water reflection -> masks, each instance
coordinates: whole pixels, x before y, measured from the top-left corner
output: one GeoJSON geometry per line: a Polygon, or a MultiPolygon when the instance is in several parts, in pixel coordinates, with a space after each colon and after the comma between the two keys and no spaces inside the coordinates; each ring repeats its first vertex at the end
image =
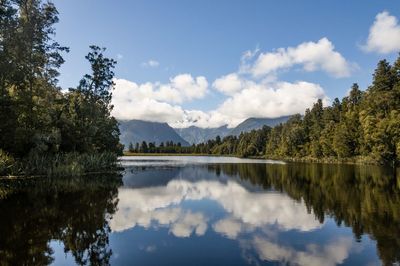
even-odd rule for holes
{"type": "Polygon", "coordinates": [[[207,234],[214,234],[229,240],[234,240],[241,249],[242,263],[262,263],[277,262],[285,264],[308,265],[328,265],[362,263],[377,263],[377,257],[367,256],[376,243],[377,253],[384,264],[399,261],[400,209],[400,201],[395,173],[375,167],[293,164],[283,165],[259,164],[217,164],[202,166],[163,167],[153,166],[130,167],[124,177],[124,187],[119,189],[119,197],[118,210],[110,224],[112,231],[121,233],[138,228],[143,228],[147,231],[156,231],[163,227],[171,237],[188,238],[192,241],[207,234]],[[341,224],[348,226],[353,230],[353,236],[349,234],[341,224]],[[366,238],[362,241],[363,234],[369,234],[373,240],[366,238]]]}
{"type": "Polygon", "coordinates": [[[388,265],[400,261],[400,178],[395,171],[369,166],[321,165],[312,164],[218,163],[208,159],[211,163],[192,164],[188,161],[174,163],[150,162],[146,159],[138,162],[130,161],[121,179],[115,176],[88,178],[30,180],[20,182],[0,181],[0,265],[43,265],[48,264],[111,265],[181,265],[196,264],[219,265],[269,265],[273,264],[296,265],[388,265]]]}
{"type": "Polygon", "coordinates": [[[189,219],[178,217],[178,215],[189,216],[186,212],[180,211],[175,206],[180,204],[186,200],[213,200],[223,207],[229,215],[230,222],[220,222],[217,227],[228,235],[234,234],[236,232],[228,232],[229,228],[233,228],[237,229],[237,226],[232,226],[235,221],[240,221],[240,228],[244,227],[251,228],[269,225],[275,225],[281,230],[288,230],[297,229],[301,231],[308,231],[319,227],[320,223],[315,219],[313,214],[307,212],[307,208],[302,201],[294,202],[289,196],[272,192],[265,193],[249,191],[245,188],[235,181],[229,181],[222,183],[217,181],[203,180],[195,182],[179,179],[177,180],[173,179],[165,186],[133,189],[131,188],[123,188],[119,189],[119,200],[118,209],[111,223],[111,228],[116,231],[127,229],[137,225],[149,227],[152,221],[158,222],[160,224],[170,223],[174,229],[175,221],[189,220],[198,225],[203,225],[205,219],[204,215],[196,215],[197,219],[189,219]]]}
{"type": "Polygon", "coordinates": [[[110,228],[108,222],[111,215],[115,212],[117,204],[117,188],[121,183],[121,179],[115,176],[63,179],[49,179],[17,181],[2,181],[0,185],[2,189],[2,200],[0,200],[0,212],[2,217],[0,223],[0,265],[45,265],[54,262],[54,251],[50,244],[51,240],[60,240],[63,244],[65,253],[72,254],[75,263],[80,265],[87,264],[103,265],[109,263],[112,252],[109,246],[109,238],[110,228]]]}

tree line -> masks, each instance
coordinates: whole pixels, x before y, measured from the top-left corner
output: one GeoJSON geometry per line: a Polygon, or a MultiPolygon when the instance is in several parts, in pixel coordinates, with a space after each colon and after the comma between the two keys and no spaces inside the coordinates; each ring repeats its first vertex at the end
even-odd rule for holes
{"type": "Polygon", "coordinates": [[[344,225],[350,227],[357,241],[362,241],[363,235],[368,234],[376,241],[376,246],[382,265],[392,265],[400,261],[400,212],[399,206],[400,202],[400,185],[397,181],[400,177],[400,172],[393,169],[370,165],[356,166],[342,164],[338,165],[330,164],[312,164],[293,163],[289,164],[216,164],[206,166],[210,171],[222,176],[226,175],[241,179],[267,190],[273,190],[282,191],[293,199],[306,205],[308,210],[314,214],[321,224],[328,217],[332,218],[338,226],[344,225]]]}
{"type": "Polygon", "coordinates": [[[132,142],[129,143],[128,147],[128,151],[131,153],[183,153],[187,154],[189,153],[193,153],[192,148],[193,147],[190,147],[182,146],[180,142],[175,143],[172,141],[160,142],[159,146],[154,142],[150,142],[142,141],[141,143],[137,142],[136,142],[134,146],[132,142]]]}
{"type": "Polygon", "coordinates": [[[55,32],[54,24],[58,22],[58,12],[53,3],[36,0],[1,0],[0,5],[0,155],[2,162],[6,161],[21,160],[32,156],[47,157],[55,154],[68,153],[78,153],[76,154],[111,152],[116,154],[122,152],[122,147],[119,143],[119,132],[117,120],[110,115],[113,106],[111,104],[115,61],[104,56],[105,49],[97,46],[90,46],[90,51],[86,57],[90,65],[91,71],[83,76],[75,88],[71,88],[67,91],[63,91],[58,85],[59,68],[64,63],[63,54],[68,52],[69,48],[63,46],[54,40],[55,32]]]}
{"type": "MultiPolygon", "coordinates": [[[[304,115],[297,114],[292,116],[288,121],[272,128],[265,126],[261,129],[241,134],[237,136],[227,136],[222,139],[218,136],[212,140],[185,148],[184,153],[227,155],[233,155],[243,157],[263,157],[279,159],[317,160],[324,161],[357,161],[384,164],[396,164],[400,162],[400,55],[392,65],[387,60],[381,60],[374,71],[372,83],[365,91],[361,91],[356,83],[352,85],[348,95],[341,99],[335,98],[330,106],[323,106],[322,100],[318,100],[311,108],[306,110],[304,115]]],[[[182,152],[182,148],[172,147],[167,152],[172,153],[182,152]]],[[[164,150],[152,147],[159,152],[164,150]]]]}
{"type": "Polygon", "coordinates": [[[232,154],[245,157],[252,156],[264,156],[268,158],[326,160],[353,160],[393,165],[400,162],[400,55],[392,65],[387,60],[381,60],[374,71],[372,83],[365,91],[361,91],[357,84],[353,84],[348,95],[341,100],[335,98],[331,106],[323,106],[322,100],[318,100],[311,108],[306,110],[304,116],[298,114],[294,115],[286,122],[272,128],[268,127],[242,134],[238,137],[231,136],[225,137],[221,142],[219,138],[196,146],[194,150],[212,154],[232,154]]]}

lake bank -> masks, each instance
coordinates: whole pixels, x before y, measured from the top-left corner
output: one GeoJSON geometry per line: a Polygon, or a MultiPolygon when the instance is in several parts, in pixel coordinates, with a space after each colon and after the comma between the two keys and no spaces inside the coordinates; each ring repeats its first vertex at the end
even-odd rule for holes
{"type": "Polygon", "coordinates": [[[390,169],[372,166],[295,163],[280,164],[275,161],[268,163],[264,160],[243,159],[230,157],[184,156],[126,156],[119,159],[131,162],[120,175],[61,178],[45,178],[14,181],[0,180],[0,208],[4,217],[0,222],[0,254],[8,254],[1,259],[11,265],[25,265],[33,255],[41,264],[72,265],[90,259],[93,264],[130,265],[190,265],[195,261],[210,265],[269,265],[273,264],[328,265],[374,265],[395,263],[399,261],[399,240],[400,186],[396,185],[396,177],[390,169]],[[300,263],[303,256],[307,256],[307,263],[300,263]],[[31,241],[29,246],[24,245],[27,241],[31,241]],[[286,256],[277,256],[275,252],[286,256]]]}
{"type": "Polygon", "coordinates": [[[220,157],[234,157],[241,158],[235,155],[231,155],[227,154],[228,155],[220,154],[213,154],[199,153],[201,154],[193,153],[140,153],[124,152],[123,155],[126,156],[201,156],[220,157]]]}
{"type": "Polygon", "coordinates": [[[78,176],[88,174],[118,170],[119,167],[117,154],[111,152],[93,153],[71,153],[43,154],[31,153],[22,158],[15,158],[3,152],[0,152],[0,176],[7,178],[21,178],[29,176],[34,176],[38,177],[43,176],[78,176]]]}
{"type": "MultiPolygon", "coordinates": [[[[205,154],[187,153],[141,153],[123,152],[124,156],[200,156],[223,157],[245,158],[252,159],[260,159],[275,160],[289,162],[313,163],[330,164],[339,164],[362,165],[368,165],[385,166],[385,165],[366,157],[344,158],[341,159],[333,157],[321,158],[305,157],[301,158],[289,157],[276,157],[260,156],[256,156],[242,157],[238,155],[228,154],[209,154],[203,153],[205,154]]],[[[393,165],[389,167],[394,167],[393,165]]]]}

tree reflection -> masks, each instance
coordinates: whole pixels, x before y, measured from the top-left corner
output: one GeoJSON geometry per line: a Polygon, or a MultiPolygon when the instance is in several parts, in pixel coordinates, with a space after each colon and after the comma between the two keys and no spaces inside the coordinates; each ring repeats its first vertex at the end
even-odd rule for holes
{"type": "Polygon", "coordinates": [[[0,223],[0,249],[1,265],[42,265],[49,264],[54,260],[52,256],[53,252],[49,244],[51,240],[58,240],[64,243],[65,252],[71,252],[77,264],[108,265],[112,252],[108,245],[108,238],[110,231],[109,220],[116,210],[118,192],[117,188],[121,182],[120,177],[113,176],[94,177],[66,179],[50,179],[7,182],[3,181],[0,185],[3,198],[0,202],[0,212],[2,216],[0,223]]]}
{"type": "Polygon", "coordinates": [[[253,184],[261,186],[265,189],[274,189],[286,193],[295,200],[304,200],[309,211],[314,213],[319,221],[323,222],[326,215],[332,217],[338,225],[343,224],[352,228],[355,238],[360,242],[362,234],[368,234],[377,241],[377,248],[381,259],[384,264],[390,264],[400,261],[400,195],[398,170],[386,169],[374,166],[331,165],[319,164],[290,164],[284,165],[268,164],[264,165],[236,164],[228,164],[224,165],[209,165],[209,170],[217,173],[222,172],[231,176],[237,176],[244,180],[249,181],[253,184]]]}

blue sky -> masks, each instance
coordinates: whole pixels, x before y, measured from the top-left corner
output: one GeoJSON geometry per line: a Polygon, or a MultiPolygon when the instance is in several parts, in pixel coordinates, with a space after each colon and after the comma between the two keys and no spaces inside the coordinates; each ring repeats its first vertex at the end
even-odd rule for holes
{"type": "MultiPolygon", "coordinates": [[[[232,125],[247,116],[265,116],[270,117],[299,111],[310,102],[306,101],[292,110],[273,111],[275,105],[296,105],[291,102],[280,102],[279,96],[287,98],[287,93],[277,93],[270,97],[266,90],[280,91],[285,83],[295,94],[301,98],[302,94],[297,92],[306,86],[305,97],[315,98],[324,95],[327,104],[332,98],[345,96],[352,83],[357,82],[363,90],[370,83],[372,74],[378,60],[385,58],[393,62],[400,48],[395,44],[387,48],[384,44],[371,43],[369,49],[365,48],[377,15],[386,11],[386,20],[400,18],[400,1],[240,1],[236,0],[226,1],[158,1],[54,0],[59,12],[60,21],[57,25],[57,41],[71,48],[71,52],[65,56],[66,62],[61,69],[60,85],[64,88],[76,86],[82,74],[89,70],[84,58],[90,44],[107,47],[107,54],[117,59],[116,78],[125,81],[118,84],[116,95],[124,98],[133,97],[129,102],[116,102],[116,116],[122,118],[135,118],[179,124],[183,126],[202,120],[199,126],[220,125],[225,120],[232,125]],[[263,76],[255,76],[253,70],[243,71],[244,63],[240,61],[245,51],[259,51],[248,63],[250,69],[254,70],[260,55],[277,54],[275,49],[293,47],[295,51],[285,50],[279,54],[292,58],[271,70],[263,70],[263,76]],[[237,105],[246,105],[246,96],[237,95],[253,86],[262,86],[247,95],[264,95],[263,101],[271,103],[271,109],[260,110],[241,110],[237,105]],[[236,72],[244,87],[229,92],[213,87],[215,80],[236,72]],[[182,74],[188,74],[193,80],[193,90],[204,90],[196,94],[186,90],[183,96],[178,84],[191,84],[188,75],[174,83],[170,80],[182,74]],[[127,87],[134,91],[146,82],[150,82],[151,94],[126,93],[127,87]],[[299,45],[308,43],[312,51],[321,46],[321,54],[304,56],[299,45]],[[336,52],[345,62],[333,70],[329,62],[336,52]],[[146,113],[142,110],[150,107],[154,100],[160,107],[159,111],[150,110],[146,113]],[[172,93],[168,96],[157,94],[166,85],[172,93]],[[204,77],[207,83],[206,88],[197,82],[196,77],[204,77]],[[230,104],[236,104],[232,110],[234,118],[227,117],[231,108],[230,104]],[[292,87],[299,82],[308,82],[303,86],[292,87]],[[338,72],[340,67],[348,67],[344,72],[338,72]],[[311,90],[311,84],[320,86],[322,92],[314,86],[311,90]],[[170,117],[164,116],[175,108],[170,117]],[[318,42],[325,37],[328,43],[318,42]],[[140,107],[143,112],[131,111],[140,107]],[[133,109],[125,114],[125,109],[133,109]],[[148,104],[143,103],[145,97],[148,104]]],[[[387,30],[390,36],[397,34],[398,24],[387,30]]],[[[397,41],[396,37],[389,38],[392,43],[397,41]]],[[[276,62],[266,62],[269,67],[276,62]]]]}

